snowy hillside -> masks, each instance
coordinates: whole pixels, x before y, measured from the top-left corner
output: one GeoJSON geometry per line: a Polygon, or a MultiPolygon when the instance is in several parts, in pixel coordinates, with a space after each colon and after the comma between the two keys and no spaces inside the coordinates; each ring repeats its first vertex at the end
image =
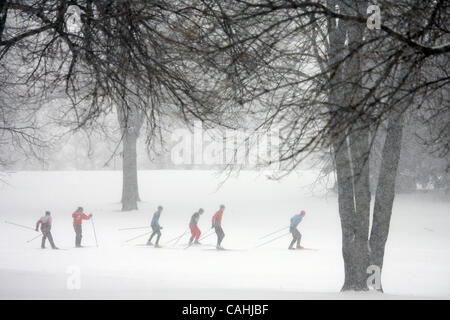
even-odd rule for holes
{"type": "MultiPolygon", "coordinates": [[[[395,201],[384,267],[383,284],[386,294],[338,294],[343,281],[340,225],[336,195],[324,193],[319,184],[312,185],[316,178],[314,172],[300,171],[280,181],[269,181],[263,173],[241,172],[239,179],[232,177],[219,189],[221,180],[215,171],[140,171],[139,176],[141,202],[140,211],[120,212],[121,172],[100,171],[88,172],[22,172],[10,174],[0,188],[0,299],[77,299],[81,298],[96,299],[287,299],[322,298],[327,299],[368,298],[372,299],[413,298],[450,298],[450,204],[430,198],[424,198],[414,195],[399,195],[395,201]],[[183,237],[177,246],[158,249],[136,245],[146,243],[147,236],[128,242],[124,241],[147,231],[143,229],[118,231],[119,228],[147,226],[158,204],[164,206],[160,222],[163,227],[161,245],[186,231],[191,214],[202,206],[206,212],[200,219],[199,226],[203,233],[209,232],[211,217],[222,203],[226,205],[223,221],[223,227],[226,235],[222,245],[230,251],[217,251],[206,245],[182,250],[189,237],[183,237]],[[318,251],[287,251],[290,238],[286,236],[265,246],[254,248],[269,238],[258,241],[261,236],[288,225],[290,217],[303,208],[307,213],[299,228],[303,235],[302,245],[318,251]],[[51,210],[53,218],[53,234],[56,245],[65,250],[40,249],[39,239],[27,243],[37,232],[3,223],[8,221],[33,227],[46,210],[51,210]],[[81,205],[87,213],[93,213],[100,248],[96,248],[91,221],[83,221],[83,244],[90,247],[75,250],[71,213],[81,205]],[[81,289],[69,290],[67,284],[73,265],[81,271],[81,289]]],[[[214,244],[215,235],[204,239],[205,244],[214,244]]]]}

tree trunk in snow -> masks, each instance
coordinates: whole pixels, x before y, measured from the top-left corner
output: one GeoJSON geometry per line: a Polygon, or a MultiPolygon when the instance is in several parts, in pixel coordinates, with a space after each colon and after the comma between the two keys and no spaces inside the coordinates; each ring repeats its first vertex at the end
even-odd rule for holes
{"type": "Polygon", "coordinates": [[[122,211],[138,210],[138,205],[137,204],[140,200],[138,188],[137,159],[137,142],[140,130],[143,123],[143,117],[138,109],[132,106],[126,106],[122,108],[117,108],[119,124],[121,128],[122,134],[123,154],[122,152],[123,167],[122,200],[121,198],[122,206],[122,211]]]}
{"type": "MultiPolygon", "coordinates": [[[[341,223],[342,237],[342,252],[344,264],[344,284],[341,290],[343,291],[356,289],[357,285],[354,256],[355,258],[355,232],[354,228],[355,222],[354,190],[352,172],[351,161],[346,129],[341,127],[339,123],[332,124],[331,136],[337,181],[339,213],[341,223]]],[[[328,18],[329,45],[328,50],[328,60],[330,66],[334,65],[343,58],[346,47],[345,42],[348,24],[333,18],[328,18]]],[[[330,107],[334,112],[340,112],[340,108],[347,104],[345,95],[342,94],[345,70],[341,64],[331,75],[328,98],[330,107]]],[[[335,7],[338,1],[332,0],[327,0],[328,7],[335,7]]]]}
{"type": "Polygon", "coordinates": [[[355,212],[354,205],[352,176],[348,145],[344,134],[342,134],[341,138],[335,142],[333,147],[338,189],[338,202],[342,233],[342,251],[344,263],[344,269],[345,277],[342,291],[355,289],[356,283],[354,264],[354,240],[355,236],[354,225],[354,220],[355,212]]]}
{"type": "MultiPolygon", "coordinates": [[[[404,113],[392,111],[390,117],[386,136],[382,154],[382,159],[376,192],[373,217],[373,221],[370,236],[370,265],[378,266],[381,272],[383,264],[386,241],[388,237],[392,210],[395,194],[395,185],[401,149],[404,118],[404,113]]],[[[382,287],[378,288],[382,292],[382,287]]]]}
{"type": "Polygon", "coordinates": [[[137,153],[136,149],[137,143],[137,134],[133,132],[124,132],[123,137],[123,174],[122,197],[122,211],[138,210],[137,202],[141,199],[139,199],[138,183],[137,168],[137,153]]]}
{"type": "MultiPolygon", "coordinates": [[[[352,132],[348,138],[350,150],[353,182],[354,198],[354,228],[355,232],[354,237],[354,248],[353,255],[355,278],[354,290],[368,290],[367,283],[367,269],[369,257],[368,242],[370,219],[370,204],[371,200],[369,178],[369,127],[364,113],[363,107],[359,105],[362,95],[361,87],[363,88],[361,76],[362,71],[361,64],[361,50],[357,50],[363,41],[363,26],[358,24],[346,22],[345,27],[347,31],[348,51],[351,55],[345,65],[344,78],[348,84],[346,91],[344,103],[350,107],[355,115],[359,115],[352,127],[352,132]]],[[[357,0],[351,0],[349,5],[352,9],[344,7],[343,11],[349,14],[355,14],[354,10],[358,10],[359,14],[365,12],[365,1],[357,0]]]]}
{"type": "MultiPolygon", "coordinates": [[[[338,188],[338,199],[342,233],[342,245],[345,273],[345,280],[341,291],[354,290],[360,291],[367,290],[366,273],[369,259],[368,242],[370,214],[370,205],[369,164],[368,160],[369,148],[369,130],[365,125],[364,118],[357,118],[355,123],[349,131],[339,131],[339,124],[335,124],[333,146],[338,188]]],[[[351,121],[354,116],[361,112],[357,108],[361,94],[361,59],[357,49],[362,41],[363,31],[362,27],[346,21],[341,21],[337,24],[335,19],[329,19],[329,61],[331,65],[342,59],[346,53],[352,53],[345,63],[333,75],[330,81],[331,85],[329,96],[330,106],[336,105],[335,111],[340,112],[354,108],[353,113],[346,121],[351,121]]],[[[340,10],[349,14],[354,14],[354,9],[361,8],[361,4],[354,0],[347,7],[339,2],[329,0],[328,5],[335,8],[336,4],[341,6],[340,10]]]]}
{"type": "Polygon", "coordinates": [[[355,210],[354,228],[355,232],[355,244],[354,257],[356,277],[355,290],[368,290],[367,283],[367,269],[369,258],[368,242],[370,219],[370,206],[371,200],[369,178],[369,134],[368,130],[360,128],[357,133],[350,135],[353,172],[353,182],[355,210]]]}

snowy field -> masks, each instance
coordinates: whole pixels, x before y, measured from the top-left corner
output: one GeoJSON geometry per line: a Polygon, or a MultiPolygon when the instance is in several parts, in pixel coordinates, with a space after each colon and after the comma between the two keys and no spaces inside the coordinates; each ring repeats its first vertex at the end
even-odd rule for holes
{"type": "MultiPolygon", "coordinates": [[[[320,185],[311,183],[316,179],[314,172],[300,171],[280,181],[267,180],[264,173],[241,172],[238,178],[231,176],[220,189],[218,173],[209,171],[139,171],[141,199],[140,211],[120,212],[121,172],[102,171],[86,172],[67,172],[18,172],[5,177],[7,184],[0,184],[0,299],[354,299],[383,299],[450,298],[450,203],[423,196],[401,195],[396,198],[386,253],[383,280],[385,294],[370,293],[364,294],[338,293],[343,281],[340,226],[336,195],[321,192],[320,185]],[[143,230],[117,231],[121,228],[148,225],[157,205],[163,205],[164,209],[160,222],[164,229],[161,244],[183,233],[193,212],[202,207],[206,210],[199,223],[203,233],[210,229],[212,215],[222,203],[227,205],[222,222],[226,235],[222,246],[233,250],[218,252],[210,246],[194,247],[184,250],[188,237],[182,238],[178,246],[158,249],[136,245],[146,243],[147,236],[127,243],[124,241],[147,231],[143,230]],[[288,251],[287,247],[291,238],[287,236],[261,248],[255,248],[261,236],[288,225],[290,217],[302,208],[308,213],[299,228],[303,235],[302,245],[318,251],[288,251]],[[3,223],[7,220],[33,227],[46,210],[51,210],[53,218],[53,235],[57,246],[68,250],[40,250],[40,239],[26,243],[38,233],[3,223]],[[90,221],[85,221],[83,227],[83,244],[91,247],[75,249],[71,215],[77,206],[83,206],[86,213],[93,213],[99,245],[96,249],[90,221]],[[81,287],[77,290],[70,290],[67,285],[71,267],[80,268],[81,287]]],[[[216,240],[214,235],[204,240],[204,244],[213,244],[216,240]]]]}

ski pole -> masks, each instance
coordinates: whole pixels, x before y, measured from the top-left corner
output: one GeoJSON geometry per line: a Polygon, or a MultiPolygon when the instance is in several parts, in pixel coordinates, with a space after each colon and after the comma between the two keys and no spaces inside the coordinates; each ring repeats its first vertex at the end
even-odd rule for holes
{"type": "Polygon", "coordinates": [[[98,247],[98,243],[96,233],[95,226],[93,221],[93,217],[91,217],[91,221],[93,229],[95,241],[96,243],[96,247],[98,247]]]}
{"type": "Polygon", "coordinates": [[[289,233],[286,233],[282,235],[268,241],[264,242],[264,243],[257,246],[254,248],[258,248],[262,246],[270,243],[289,234],[291,232],[287,232],[289,233]]]}
{"type": "Polygon", "coordinates": [[[149,232],[147,232],[143,234],[137,236],[127,240],[124,242],[128,242],[144,236],[149,234],[153,232],[151,231],[149,232]]]}
{"type": "Polygon", "coordinates": [[[40,234],[38,236],[34,237],[31,239],[27,241],[26,242],[26,243],[30,243],[31,242],[39,237],[43,236],[40,234]]]}
{"type": "Polygon", "coordinates": [[[209,230],[209,231],[205,233],[202,237],[199,238],[199,242],[200,241],[212,234],[212,229],[209,230]]]}
{"type": "Polygon", "coordinates": [[[26,226],[20,224],[12,223],[14,222],[5,221],[5,223],[13,225],[24,228],[32,230],[38,232],[36,229],[26,226]]]}
{"type": "Polygon", "coordinates": [[[150,227],[148,226],[144,226],[146,227],[137,227],[123,228],[119,228],[118,231],[130,230],[139,229],[146,229],[150,227]]]}
{"type": "Polygon", "coordinates": [[[204,236],[199,239],[199,241],[204,239],[214,234],[214,231],[213,233],[211,228],[210,232],[206,233],[204,236]]]}
{"type": "Polygon", "coordinates": [[[179,238],[175,241],[174,246],[176,246],[176,245],[179,241],[186,233],[188,231],[185,231],[182,235],[178,237],[179,238]]]}
{"type": "Polygon", "coordinates": [[[166,245],[170,243],[175,240],[176,240],[184,235],[187,231],[184,231],[184,233],[174,238],[167,242],[166,241],[166,245]]]}
{"type": "Polygon", "coordinates": [[[283,228],[278,230],[265,235],[259,238],[259,240],[263,239],[271,235],[275,234],[284,230],[290,227],[288,225],[287,227],[283,227],[283,228]]]}

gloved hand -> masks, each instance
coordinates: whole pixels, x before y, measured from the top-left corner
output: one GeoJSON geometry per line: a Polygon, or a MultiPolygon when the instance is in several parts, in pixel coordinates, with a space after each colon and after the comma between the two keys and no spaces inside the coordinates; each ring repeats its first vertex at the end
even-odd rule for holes
{"type": "Polygon", "coordinates": [[[89,217],[92,217],[93,215],[94,214],[89,214],[89,217]]]}
{"type": "Polygon", "coordinates": [[[161,231],[163,228],[161,225],[160,227],[161,231]]]}
{"type": "Polygon", "coordinates": [[[38,232],[38,227],[36,227],[35,230],[36,231],[38,232]]]}

